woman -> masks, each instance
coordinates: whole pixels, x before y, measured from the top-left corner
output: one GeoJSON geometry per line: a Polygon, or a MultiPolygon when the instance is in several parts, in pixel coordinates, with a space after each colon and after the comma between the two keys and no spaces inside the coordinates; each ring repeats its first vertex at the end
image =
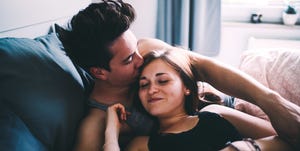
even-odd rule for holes
{"type": "MultiPolygon", "coordinates": [[[[258,144],[251,139],[243,140],[242,137],[259,138],[276,135],[276,133],[269,122],[245,114],[228,108],[214,105],[210,105],[199,112],[198,108],[203,102],[199,101],[197,82],[194,76],[198,76],[193,72],[193,68],[187,56],[180,51],[166,50],[152,52],[145,56],[145,61],[141,73],[139,83],[139,92],[140,102],[145,110],[157,121],[153,129],[153,133],[148,137],[138,137],[128,146],[128,150],[207,150],[234,149],[238,148],[242,149],[251,150],[259,149],[258,144]],[[224,118],[218,114],[210,112],[210,110],[216,111],[221,110],[224,114],[224,118]],[[238,142],[233,144],[230,142],[238,142]],[[227,143],[229,145],[226,149],[227,143]],[[251,129],[254,131],[249,131],[251,129]]],[[[107,111],[107,122],[105,134],[105,141],[104,150],[110,151],[115,150],[119,150],[118,139],[120,128],[123,123],[127,118],[127,114],[123,105],[116,104],[109,107],[107,111]]],[[[290,147],[280,140],[276,139],[275,145],[277,150],[288,149],[290,147]]],[[[258,143],[264,148],[264,144],[258,143]]]]}

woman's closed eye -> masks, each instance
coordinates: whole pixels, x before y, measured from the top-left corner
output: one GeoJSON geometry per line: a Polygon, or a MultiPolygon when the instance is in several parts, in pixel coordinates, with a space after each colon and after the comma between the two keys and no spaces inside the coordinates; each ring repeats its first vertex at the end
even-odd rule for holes
{"type": "MultiPolygon", "coordinates": [[[[139,87],[141,88],[145,88],[149,86],[150,85],[149,82],[140,82],[139,87]]],[[[170,81],[168,80],[157,80],[158,85],[164,85],[168,83],[170,81]]]]}
{"type": "Polygon", "coordinates": [[[139,85],[140,88],[146,88],[149,84],[150,83],[145,81],[147,80],[140,80],[139,85]]]}
{"type": "Polygon", "coordinates": [[[158,80],[158,83],[161,85],[167,84],[169,81],[170,80],[158,80]]]}

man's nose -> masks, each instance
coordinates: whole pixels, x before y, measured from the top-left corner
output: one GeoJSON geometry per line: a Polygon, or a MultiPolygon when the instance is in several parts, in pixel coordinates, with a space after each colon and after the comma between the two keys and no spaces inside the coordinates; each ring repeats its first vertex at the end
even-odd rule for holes
{"type": "Polygon", "coordinates": [[[136,53],[137,62],[136,63],[137,68],[138,68],[143,64],[144,60],[142,56],[138,53],[136,53]]]}

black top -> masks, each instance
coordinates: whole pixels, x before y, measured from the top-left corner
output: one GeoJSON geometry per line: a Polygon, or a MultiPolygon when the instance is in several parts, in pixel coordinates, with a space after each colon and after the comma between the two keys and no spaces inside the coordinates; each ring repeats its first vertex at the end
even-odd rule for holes
{"type": "Polygon", "coordinates": [[[166,151],[170,150],[175,151],[216,151],[221,149],[225,147],[227,142],[230,142],[242,139],[240,135],[233,125],[219,115],[214,113],[208,112],[200,112],[198,115],[199,121],[195,127],[190,130],[183,132],[175,134],[169,133],[156,133],[151,135],[149,139],[148,146],[149,150],[154,151],[166,151]]]}

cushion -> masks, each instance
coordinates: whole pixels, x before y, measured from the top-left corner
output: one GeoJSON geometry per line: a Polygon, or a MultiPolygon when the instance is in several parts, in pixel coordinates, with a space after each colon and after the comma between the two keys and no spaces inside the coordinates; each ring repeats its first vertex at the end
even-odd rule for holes
{"type": "Polygon", "coordinates": [[[1,108],[0,117],[0,125],[1,131],[0,140],[0,146],[1,150],[18,151],[24,150],[37,151],[46,151],[45,145],[42,144],[41,141],[34,136],[33,135],[23,121],[12,111],[2,104],[1,103],[0,110],[1,108]]]}
{"type": "MultiPolygon", "coordinates": [[[[285,98],[298,105],[300,105],[300,49],[275,48],[270,49],[261,49],[245,51],[242,55],[240,64],[238,68],[251,76],[264,85],[271,89],[276,91],[280,94],[285,98]]],[[[262,113],[253,108],[251,112],[260,114],[262,113]]],[[[241,101],[237,103],[241,105],[241,101]]]]}
{"type": "Polygon", "coordinates": [[[87,91],[92,84],[90,77],[79,68],[74,66],[70,59],[66,56],[61,43],[54,32],[47,35],[39,37],[35,39],[21,38],[0,38],[0,100],[1,106],[7,110],[5,112],[0,109],[0,134],[7,134],[4,136],[0,137],[0,150],[15,150],[15,143],[20,144],[23,150],[71,150],[78,126],[85,113],[85,102],[87,91]],[[36,144],[37,149],[29,149],[25,146],[36,144]],[[11,140],[5,137],[11,135],[11,140]]]}

